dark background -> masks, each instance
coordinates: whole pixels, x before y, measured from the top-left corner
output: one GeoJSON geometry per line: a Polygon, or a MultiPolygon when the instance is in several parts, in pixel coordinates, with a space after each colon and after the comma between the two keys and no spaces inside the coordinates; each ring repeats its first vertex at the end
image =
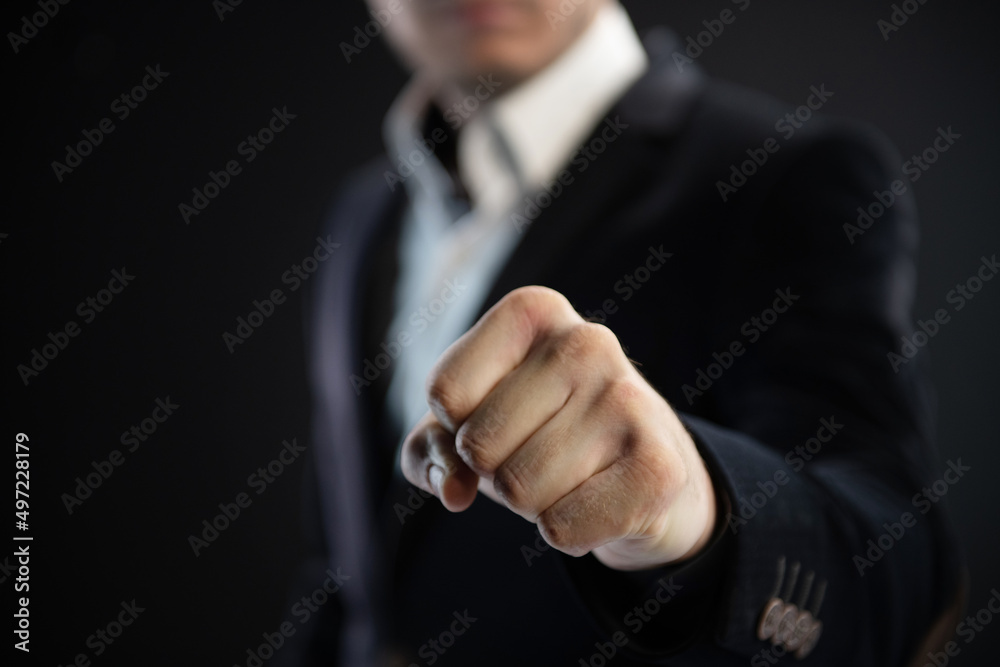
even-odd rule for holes
{"type": "MultiPolygon", "coordinates": [[[[290,611],[285,592],[304,548],[298,529],[302,461],[291,464],[260,496],[247,486],[247,476],[276,457],[284,438],[308,445],[309,397],[301,326],[303,289],[291,294],[280,275],[313,250],[318,224],[334,188],[349,169],[381,149],[380,119],[406,77],[377,39],[348,64],[337,46],[368,20],[361,2],[244,2],[220,19],[210,0],[192,3],[77,2],[66,5],[16,55],[6,43],[4,161],[9,165],[0,240],[3,316],[3,435],[11,449],[17,431],[31,436],[31,655],[49,665],[68,664],[82,651],[99,664],[245,664],[246,653],[290,611]],[[107,285],[112,270],[125,267],[136,279],[25,387],[15,369],[70,320],[82,323],[75,306],[107,285]],[[291,297],[231,355],[221,336],[275,287],[291,297]],[[231,159],[243,161],[243,171],[187,226],[177,208],[231,159]],[[254,502],[197,558],[187,538],[244,490],[254,502]],[[107,116],[117,128],[60,184],[49,166],[107,116]],[[269,121],[274,106],[298,116],[250,165],[237,155],[237,145],[269,121]],[[128,453],[118,437],[167,397],[181,407],[135,452],[128,453]],[[117,448],[125,461],[69,516],[61,498],[117,448]],[[124,121],[113,116],[109,103],[141,81],[148,65],[171,73],[124,121]],[[146,611],[98,658],[85,642],[133,599],[146,611]]],[[[880,126],[906,157],[929,146],[942,126],[963,136],[914,186],[923,225],[917,318],[947,305],[944,295],[1000,249],[995,206],[998,146],[997,4],[983,2],[930,0],[885,42],[875,23],[892,12],[888,2],[754,1],[698,60],[712,74],[763,90],[793,104],[804,103],[810,86],[823,84],[834,93],[823,112],[861,118],[880,126]]],[[[999,281],[988,284],[924,349],[938,396],[940,464],[959,457],[973,469],[947,496],[971,567],[970,610],[980,609],[1000,582],[997,471],[1000,403],[997,392],[999,281]]],[[[728,1],[664,2],[626,2],[639,29],[667,23],[685,38],[730,5],[728,1]]],[[[951,664],[980,665],[1000,647],[1000,622],[979,634],[951,664]]],[[[0,23],[5,32],[19,29],[22,16],[39,8],[21,0],[7,5],[0,23]]],[[[13,576],[0,572],[5,600],[13,604],[13,576]]]]}

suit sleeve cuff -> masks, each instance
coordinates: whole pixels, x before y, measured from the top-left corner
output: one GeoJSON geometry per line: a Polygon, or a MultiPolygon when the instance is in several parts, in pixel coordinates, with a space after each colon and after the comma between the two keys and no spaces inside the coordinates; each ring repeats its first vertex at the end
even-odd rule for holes
{"type": "Polygon", "coordinates": [[[726,518],[730,508],[730,496],[710,457],[704,457],[716,494],[717,519],[709,543],[694,557],[678,563],[654,569],[628,572],[608,568],[590,554],[579,558],[559,555],[571,585],[600,628],[623,653],[645,658],[668,657],[706,639],[715,631],[732,566],[735,536],[727,528],[726,518]]]}

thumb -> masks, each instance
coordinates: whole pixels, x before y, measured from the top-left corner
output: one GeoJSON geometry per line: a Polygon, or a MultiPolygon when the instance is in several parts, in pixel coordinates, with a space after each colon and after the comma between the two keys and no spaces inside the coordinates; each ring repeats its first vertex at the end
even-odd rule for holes
{"type": "Polygon", "coordinates": [[[449,511],[458,512],[467,509],[473,502],[477,493],[478,477],[464,462],[457,453],[454,436],[439,423],[432,413],[428,413],[408,434],[401,449],[400,463],[403,474],[408,481],[418,487],[435,495],[449,511]]]}

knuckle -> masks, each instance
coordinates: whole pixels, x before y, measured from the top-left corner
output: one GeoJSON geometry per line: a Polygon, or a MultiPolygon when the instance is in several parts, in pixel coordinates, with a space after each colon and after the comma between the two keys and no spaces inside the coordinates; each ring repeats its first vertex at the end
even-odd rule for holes
{"type": "Polygon", "coordinates": [[[520,287],[506,294],[498,304],[497,308],[509,311],[519,323],[519,330],[527,332],[536,330],[540,324],[550,320],[556,313],[575,313],[569,301],[560,293],[548,287],[534,285],[520,287]]]}
{"type": "Polygon", "coordinates": [[[594,337],[595,343],[598,343],[602,349],[606,349],[610,351],[621,351],[621,345],[617,336],[610,328],[603,324],[595,322],[584,322],[586,328],[590,331],[590,335],[594,337]]]}
{"type": "Polygon", "coordinates": [[[630,423],[638,423],[643,413],[641,406],[644,396],[643,389],[629,378],[618,378],[609,382],[605,388],[602,398],[607,409],[617,417],[630,423]]]}
{"type": "Polygon", "coordinates": [[[459,384],[453,380],[445,370],[435,367],[428,376],[426,384],[426,391],[428,403],[446,415],[455,415],[461,411],[463,404],[463,397],[459,388],[459,384]]]}
{"type": "Polygon", "coordinates": [[[620,349],[617,338],[610,329],[601,324],[586,322],[582,322],[569,328],[557,339],[556,354],[564,360],[576,362],[590,362],[597,357],[607,355],[616,349],[620,349]]]}
{"type": "Polygon", "coordinates": [[[479,475],[488,475],[492,473],[493,464],[489,452],[490,437],[485,430],[477,427],[473,424],[467,423],[461,427],[456,435],[455,444],[457,453],[468,466],[479,475]]]}
{"type": "Polygon", "coordinates": [[[571,527],[558,512],[550,510],[543,513],[538,517],[537,526],[540,533],[547,543],[558,550],[573,556],[582,555],[587,552],[576,545],[573,539],[571,527]]]}
{"type": "Polygon", "coordinates": [[[559,304],[566,303],[565,297],[553,289],[536,285],[518,287],[509,293],[501,300],[506,306],[528,312],[543,312],[550,309],[558,302],[559,304]]]}
{"type": "Polygon", "coordinates": [[[566,355],[575,358],[586,358],[591,356],[601,348],[603,343],[600,331],[601,325],[597,324],[584,322],[571,327],[562,338],[561,345],[566,355]]]}
{"type": "Polygon", "coordinates": [[[531,501],[531,495],[528,490],[525,471],[516,464],[508,462],[499,467],[495,473],[493,481],[494,489],[499,497],[512,509],[524,510],[529,508],[531,501]]]}
{"type": "Polygon", "coordinates": [[[401,448],[400,465],[405,478],[412,483],[416,484],[422,478],[422,474],[428,454],[428,435],[424,429],[416,429],[407,436],[401,448]]]}
{"type": "Polygon", "coordinates": [[[651,439],[637,441],[631,455],[623,460],[623,470],[628,479],[628,483],[641,491],[641,497],[646,500],[644,510],[654,514],[668,506],[687,483],[688,471],[681,456],[674,450],[658,439],[651,439]]]}

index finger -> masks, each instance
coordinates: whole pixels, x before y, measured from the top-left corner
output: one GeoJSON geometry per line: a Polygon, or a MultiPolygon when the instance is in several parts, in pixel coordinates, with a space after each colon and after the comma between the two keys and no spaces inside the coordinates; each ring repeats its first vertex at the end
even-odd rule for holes
{"type": "Polygon", "coordinates": [[[442,354],[429,375],[426,386],[429,406],[439,423],[453,434],[501,380],[524,361],[537,341],[549,334],[583,322],[566,298],[555,290],[538,286],[517,288],[505,296],[496,304],[471,328],[442,354]]]}

